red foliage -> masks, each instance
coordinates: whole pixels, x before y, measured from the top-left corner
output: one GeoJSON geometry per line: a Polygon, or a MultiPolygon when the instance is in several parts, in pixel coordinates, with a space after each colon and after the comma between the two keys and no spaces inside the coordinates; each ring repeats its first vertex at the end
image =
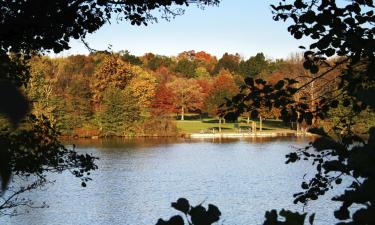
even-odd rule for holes
{"type": "Polygon", "coordinates": [[[233,95],[237,94],[239,90],[235,82],[233,77],[229,71],[225,70],[221,70],[219,74],[215,79],[213,85],[212,92],[219,90],[225,90],[232,94],[233,95]]]}
{"type": "Polygon", "coordinates": [[[204,98],[205,98],[210,94],[212,89],[213,89],[213,84],[211,80],[207,78],[202,78],[204,79],[198,79],[197,81],[198,85],[202,88],[202,93],[204,98]]]}
{"type": "Polygon", "coordinates": [[[195,55],[195,58],[201,61],[203,61],[207,63],[211,61],[213,57],[209,54],[203,51],[199,51],[201,52],[197,52],[195,55]]]}
{"type": "Polygon", "coordinates": [[[155,75],[160,83],[166,83],[171,81],[175,78],[175,74],[172,73],[168,68],[164,66],[160,66],[155,72],[155,75]]]}
{"type": "Polygon", "coordinates": [[[151,104],[151,113],[155,116],[166,116],[171,113],[176,111],[176,110],[173,104],[173,93],[171,89],[166,86],[165,82],[161,82],[163,83],[160,83],[158,88],[155,94],[155,96],[151,104]]]}

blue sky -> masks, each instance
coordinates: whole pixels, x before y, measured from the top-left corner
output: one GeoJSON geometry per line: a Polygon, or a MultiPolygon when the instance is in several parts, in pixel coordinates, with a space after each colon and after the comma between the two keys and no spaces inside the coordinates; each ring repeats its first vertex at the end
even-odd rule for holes
{"type": "MultiPolygon", "coordinates": [[[[117,23],[107,24],[94,34],[88,35],[86,40],[92,48],[100,50],[106,50],[110,44],[113,51],[128,50],[133,54],[138,55],[142,55],[147,52],[171,56],[186,50],[194,50],[198,51],[203,50],[220,57],[226,52],[233,53],[238,53],[245,58],[254,55],[259,52],[263,52],[267,57],[272,59],[288,57],[291,52],[299,52],[298,46],[308,44],[308,40],[295,40],[287,31],[287,24],[282,22],[277,22],[272,20],[272,14],[269,4],[278,2],[278,0],[223,0],[218,7],[208,7],[204,10],[199,9],[193,5],[187,8],[184,15],[176,17],[169,22],[163,20],[145,27],[132,26],[129,22],[124,21],[117,23]]],[[[88,54],[87,50],[80,41],[72,40],[70,44],[72,48],[58,55],[63,56],[73,54],[88,54]]]]}

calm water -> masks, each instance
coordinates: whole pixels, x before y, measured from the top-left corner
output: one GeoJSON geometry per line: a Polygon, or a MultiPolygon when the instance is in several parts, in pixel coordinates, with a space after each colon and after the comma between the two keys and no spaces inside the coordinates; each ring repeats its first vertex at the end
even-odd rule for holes
{"type": "MultiPolygon", "coordinates": [[[[304,174],[313,171],[312,166],[306,163],[300,163],[292,165],[284,165],[285,155],[293,150],[292,146],[305,146],[308,139],[287,138],[269,139],[260,139],[221,141],[187,141],[164,139],[121,141],[74,142],[78,147],[78,151],[91,153],[99,157],[99,170],[92,174],[93,181],[89,182],[87,188],[81,188],[79,180],[67,173],[49,178],[57,181],[45,190],[28,194],[29,197],[37,202],[46,201],[50,208],[43,209],[34,209],[28,214],[10,218],[0,218],[0,224],[45,225],[56,225],[60,224],[77,225],[121,224],[128,225],[154,225],[159,217],[166,219],[175,214],[175,210],[170,207],[170,203],[181,197],[189,199],[191,203],[198,204],[204,201],[204,205],[211,203],[217,205],[222,213],[222,221],[218,224],[237,225],[246,224],[263,224],[265,210],[286,208],[302,211],[304,205],[293,205],[292,193],[300,191],[300,184],[304,174]]],[[[333,224],[332,210],[338,205],[333,205],[329,199],[332,194],[312,203],[304,208],[305,212],[317,212],[316,219],[316,225],[333,224]]]]}

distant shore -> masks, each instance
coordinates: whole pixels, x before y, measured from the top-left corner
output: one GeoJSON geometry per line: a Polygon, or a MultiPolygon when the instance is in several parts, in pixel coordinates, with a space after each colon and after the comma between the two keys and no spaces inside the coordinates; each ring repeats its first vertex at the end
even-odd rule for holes
{"type": "MultiPolygon", "coordinates": [[[[264,131],[241,133],[237,132],[233,132],[201,133],[182,133],[172,136],[145,135],[118,136],[121,138],[165,138],[172,137],[176,138],[207,139],[224,138],[222,139],[235,138],[242,138],[265,137],[311,137],[316,135],[308,132],[297,132],[293,130],[275,130],[273,131],[264,131]]],[[[62,139],[98,139],[113,138],[113,136],[107,136],[109,137],[101,136],[86,136],[82,137],[74,136],[62,136],[62,139]]]]}
{"type": "Polygon", "coordinates": [[[288,130],[281,130],[283,131],[262,132],[239,133],[196,133],[186,134],[187,137],[195,139],[216,138],[232,138],[263,137],[273,137],[294,136],[314,136],[314,134],[307,132],[297,132],[292,130],[286,131],[288,130]]]}

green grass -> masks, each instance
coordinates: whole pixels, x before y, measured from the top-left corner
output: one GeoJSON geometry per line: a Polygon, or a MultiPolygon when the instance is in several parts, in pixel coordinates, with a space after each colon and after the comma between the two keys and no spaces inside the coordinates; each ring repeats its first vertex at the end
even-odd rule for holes
{"type": "MultiPolygon", "coordinates": [[[[182,133],[200,133],[201,131],[206,132],[212,132],[212,129],[219,130],[219,124],[218,119],[210,118],[206,118],[201,120],[187,120],[187,119],[183,121],[179,120],[176,121],[177,127],[182,133]]],[[[269,132],[290,129],[284,125],[282,121],[276,120],[267,120],[263,122],[263,132],[269,132]]],[[[226,123],[221,125],[222,132],[230,133],[231,132],[238,132],[238,128],[235,128],[235,123],[226,123]]],[[[251,126],[251,121],[249,125],[245,122],[247,121],[243,119],[238,125],[242,129],[246,129],[248,130],[251,126]]],[[[259,121],[257,121],[257,129],[259,129],[259,121]]]]}

